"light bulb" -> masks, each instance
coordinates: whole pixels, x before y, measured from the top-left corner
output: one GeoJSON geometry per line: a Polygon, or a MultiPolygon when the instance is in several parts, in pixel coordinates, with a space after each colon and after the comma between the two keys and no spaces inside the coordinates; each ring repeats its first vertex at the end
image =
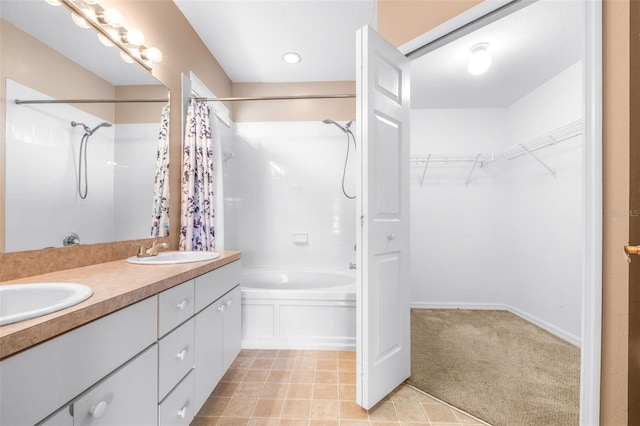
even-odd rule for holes
{"type": "Polygon", "coordinates": [[[118,10],[114,8],[108,8],[103,11],[99,13],[98,18],[101,23],[108,25],[114,28],[119,28],[123,25],[124,21],[122,14],[118,10]]]}
{"type": "Polygon", "coordinates": [[[301,62],[301,55],[295,52],[285,52],[282,57],[283,61],[289,64],[295,64],[301,62]]]}
{"type": "Polygon", "coordinates": [[[134,28],[129,30],[124,34],[123,33],[122,39],[125,44],[131,44],[137,46],[143,45],[145,40],[143,33],[139,30],[134,28]]]}
{"type": "MultiPolygon", "coordinates": [[[[86,29],[91,27],[84,17],[82,17],[74,13],[71,14],[73,20],[75,24],[82,28],[86,29]]],[[[88,8],[82,8],[81,10],[84,15],[85,16],[89,19],[95,19],[95,15],[92,9],[88,8]]]]}
{"type": "Polygon", "coordinates": [[[53,6],[57,6],[61,5],[61,2],[58,0],[45,0],[48,4],[53,6]]]}
{"type": "Polygon", "coordinates": [[[158,48],[152,47],[148,48],[141,51],[141,56],[143,59],[147,59],[155,63],[161,62],[163,58],[163,54],[162,53],[158,48]]]}
{"type": "Polygon", "coordinates": [[[98,3],[100,1],[98,0],[85,0],[83,1],[87,4],[89,4],[93,5],[98,3]]]}
{"type": "Polygon", "coordinates": [[[487,71],[490,67],[492,62],[492,58],[488,50],[490,44],[486,43],[478,43],[471,48],[471,55],[468,62],[468,70],[471,74],[476,75],[482,74],[487,71]]]}

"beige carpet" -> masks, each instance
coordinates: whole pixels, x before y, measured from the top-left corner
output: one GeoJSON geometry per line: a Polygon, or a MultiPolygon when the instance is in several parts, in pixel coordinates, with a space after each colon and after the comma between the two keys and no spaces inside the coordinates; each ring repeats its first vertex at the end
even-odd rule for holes
{"type": "Polygon", "coordinates": [[[564,426],[579,424],[579,397],[580,349],[506,311],[442,310],[411,309],[412,373],[408,383],[495,426],[512,426],[543,425],[564,426]]]}

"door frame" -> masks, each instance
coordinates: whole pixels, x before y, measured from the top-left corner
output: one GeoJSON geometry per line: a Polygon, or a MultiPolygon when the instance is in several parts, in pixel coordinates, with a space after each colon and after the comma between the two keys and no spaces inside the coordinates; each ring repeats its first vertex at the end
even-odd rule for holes
{"type": "MultiPolygon", "coordinates": [[[[584,147],[582,157],[583,188],[582,193],[583,222],[582,243],[584,249],[582,259],[582,310],[580,392],[580,424],[587,425],[599,424],[600,410],[601,339],[602,319],[602,254],[603,228],[602,211],[603,207],[602,146],[602,0],[582,2],[584,9],[583,97],[583,133],[584,147]]],[[[427,45],[432,49],[453,41],[452,34],[464,35],[489,22],[487,18],[495,20],[537,0],[487,0],[397,48],[407,56],[420,56],[427,45]]]]}

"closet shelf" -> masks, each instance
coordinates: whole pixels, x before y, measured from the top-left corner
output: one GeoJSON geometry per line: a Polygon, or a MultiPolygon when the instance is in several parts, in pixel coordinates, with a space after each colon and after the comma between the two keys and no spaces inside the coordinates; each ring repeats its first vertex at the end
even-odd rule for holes
{"type": "Polygon", "coordinates": [[[515,146],[503,152],[487,154],[415,154],[411,156],[411,162],[415,164],[423,165],[423,170],[419,180],[422,187],[429,163],[471,163],[472,167],[466,179],[465,185],[467,186],[477,166],[484,167],[492,162],[511,160],[527,155],[531,157],[537,161],[551,173],[555,178],[555,172],[537,156],[533,153],[540,150],[571,139],[582,134],[582,120],[579,119],[545,134],[515,146]]]}

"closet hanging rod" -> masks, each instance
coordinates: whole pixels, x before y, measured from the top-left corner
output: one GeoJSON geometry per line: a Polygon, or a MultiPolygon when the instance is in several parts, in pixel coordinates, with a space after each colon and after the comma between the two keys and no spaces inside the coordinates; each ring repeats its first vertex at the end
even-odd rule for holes
{"type": "Polygon", "coordinates": [[[355,98],[356,94],[322,94],[320,95],[298,95],[276,96],[267,96],[245,97],[212,98],[194,97],[192,99],[202,102],[225,102],[248,101],[280,100],[293,100],[316,99],[340,99],[355,98]]]}
{"type": "Polygon", "coordinates": [[[75,103],[80,104],[103,103],[167,103],[170,101],[167,99],[66,99],[44,100],[25,100],[15,99],[15,103],[19,105],[26,104],[52,104],[75,103]]]}

